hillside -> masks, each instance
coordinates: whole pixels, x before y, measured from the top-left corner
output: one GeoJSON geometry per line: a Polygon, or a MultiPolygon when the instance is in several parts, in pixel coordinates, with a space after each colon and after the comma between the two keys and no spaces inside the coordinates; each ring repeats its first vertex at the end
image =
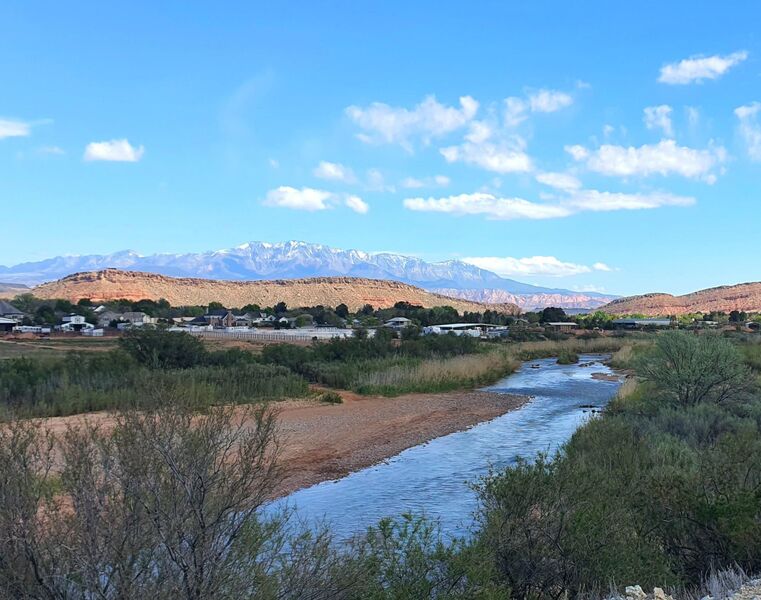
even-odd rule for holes
{"type": "Polygon", "coordinates": [[[142,272],[108,269],[100,271],[73,274],[56,281],[39,285],[31,291],[40,298],[64,298],[75,302],[84,297],[97,302],[123,298],[132,300],[164,298],[174,306],[189,305],[206,305],[214,300],[230,307],[239,307],[252,303],[270,307],[281,301],[292,307],[323,305],[333,307],[344,302],[353,312],[368,303],[376,308],[390,307],[401,301],[428,307],[449,305],[460,311],[482,311],[489,309],[517,315],[520,309],[513,304],[486,304],[457,299],[429,292],[417,287],[394,281],[344,277],[331,277],[262,281],[236,281],[193,278],[176,278],[142,272]]]}
{"type": "Polygon", "coordinates": [[[627,297],[614,300],[600,309],[611,314],[642,314],[654,316],[676,315],[695,312],[723,311],[728,313],[733,310],[748,312],[761,312],[761,282],[751,282],[734,285],[711,288],[680,296],[658,293],[627,297]]]}
{"type": "Polygon", "coordinates": [[[26,285],[14,283],[8,283],[0,282],[0,298],[11,298],[17,295],[31,291],[26,285]]]}

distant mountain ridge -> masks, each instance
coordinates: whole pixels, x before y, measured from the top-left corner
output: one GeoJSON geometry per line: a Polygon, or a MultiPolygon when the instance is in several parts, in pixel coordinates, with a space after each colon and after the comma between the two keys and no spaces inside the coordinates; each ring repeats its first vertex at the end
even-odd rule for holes
{"type": "Polygon", "coordinates": [[[434,291],[446,290],[446,294],[490,303],[504,292],[506,297],[498,302],[513,302],[525,308],[554,305],[573,307],[596,307],[605,304],[616,296],[536,286],[501,277],[494,273],[458,260],[430,263],[414,257],[390,253],[370,253],[357,250],[342,250],[323,245],[296,241],[273,243],[252,241],[230,249],[199,253],[141,255],[132,251],[122,251],[107,255],[94,255],[59,257],[7,267],[0,266],[0,280],[31,285],[56,280],[76,272],[95,271],[111,268],[133,270],[170,276],[231,280],[251,280],[320,277],[358,277],[399,281],[434,291]]]}
{"type": "Polygon", "coordinates": [[[699,312],[704,313],[715,311],[722,311],[728,313],[734,310],[745,312],[761,312],[761,282],[750,282],[733,285],[721,286],[702,290],[679,296],[662,293],[653,293],[616,299],[600,309],[611,314],[642,314],[650,316],[665,316],[699,312]]]}

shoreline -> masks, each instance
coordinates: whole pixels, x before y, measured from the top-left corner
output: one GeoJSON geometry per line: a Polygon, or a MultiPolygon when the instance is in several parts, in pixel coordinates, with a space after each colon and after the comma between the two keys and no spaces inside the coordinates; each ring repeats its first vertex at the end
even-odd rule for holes
{"type": "Polygon", "coordinates": [[[272,499],[280,498],[298,490],[323,482],[341,478],[353,472],[378,464],[410,448],[493,419],[521,407],[529,401],[531,397],[482,391],[467,390],[441,393],[416,393],[391,398],[380,396],[362,396],[349,392],[341,392],[344,404],[330,405],[289,401],[279,408],[278,420],[282,444],[281,463],[286,473],[284,479],[276,489],[272,499]]]}

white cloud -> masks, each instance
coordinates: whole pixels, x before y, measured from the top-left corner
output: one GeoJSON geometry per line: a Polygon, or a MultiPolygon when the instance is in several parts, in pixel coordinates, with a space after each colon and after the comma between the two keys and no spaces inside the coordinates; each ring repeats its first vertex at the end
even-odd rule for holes
{"type": "Polygon", "coordinates": [[[350,168],[341,164],[324,161],[321,161],[318,166],[314,169],[313,174],[317,177],[322,179],[347,183],[354,183],[356,180],[354,173],[350,168]]]}
{"type": "Polygon", "coordinates": [[[662,140],[658,144],[635,147],[626,147],[606,144],[591,152],[582,146],[566,146],[566,150],[576,161],[583,161],[590,170],[604,175],[626,177],[630,176],[671,175],[678,175],[689,178],[698,178],[712,184],[717,177],[710,171],[726,160],[726,150],[721,146],[705,150],[699,150],[677,145],[674,140],[662,140]]]}
{"type": "Polygon", "coordinates": [[[330,205],[329,201],[333,199],[333,194],[327,191],[305,187],[298,189],[288,186],[281,186],[273,190],[269,190],[263,203],[266,206],[287,208],[296,210],[313,211],[319,211],[329,209],[330,205]]]}
{"type": "Polygon", "coordinates": [[[551,172],[536,174],[536,180],[545,185],[564,191],[571,191],[581,188],[581,181],[573,175],[567,173],[551,172]]]}
{"type": "Polygon", "coordinates": [[[698,108],[690,106],[687,106],[685,109],[687,116],[689,125],[692,127],[696,127],[698,125],[700,118],[700,112],[698,108]]]}
{"type": "Polygon", "coordinates": [[[603,127],[603,134],[605,138],[609,137],[614,133],[615,129],[612,125],[606,123],[603,127]]]}
{"type": "Polygon", "coordinates": [[[524,151],[524,143],[520,138],[515,138],[510,141],[505,141],[497,143],[487,142],[478,143],[466,142],[458,146],[451,146],[440,149],[440,152],[448,163],[461,162],[477,166],[489,171],[498,173],[527,172],[533,169],[531,158],[524,151]]]}
{"type": "Polygon", "coordinates": [[[598,262],[591,266],[562,261],[553,256],[535,256],[526,258],[503,257],[468,257],[461,260],[477,267],[491,271],[503,276],[522,276],[541,275],[555,277],[573,276],[594,271],[611,271],[610,267],[598,262]]]}
{"type": "Polygon", "coordinates": [[[30,135],[31,129],[31,124],[26,122],[10,119],[0,119],[0,139],[12,137],[26,137],[30,135]]]}
{"type": "MultiPolygon", "coordinates": [[[[563,218],[581,212],[604,212],[608,211],[653,209],[665,206],[685,207],[695,204],[695,198],[674,195],[666,192],[632,193],[609,192],[590,189],[575,189],[571,188],[559,199],[551,197],[552,202],[538,203],[519,198],[506,198],[484,191],[438,198],[425,198],[419,197],[405,199],[403,203],[406,208],[413,211],[446,213],[456,215],[482,215],[494,220],[535,219],[563,218]]],[[[605,264],[599,263],[595,270],[605,270],[605,264]]]]}
{"type": "Polygon", "coordinates": [[[562,206],[548,205],[535,203],[519,198],[503,198],[487,193],[471,193],[439,198],[409,198],[404,200],[404,205],[407,209],[415,211],[448,213],[458,215],[484,215],[491,219],[501,220],[524,219],[543,219],[567,216],[570,212],[562,206]]]}
{"type": "Polygon", "coordinates": [[[391,192],[395,192],[396,190],[395,186],[386,184],[384,175],[380,170],[373,168],[367,171],[366,176],[365,188],[370,191],[391,192]]]}
{"type": "Polygon", "coordinates": [[[575,160],[580,161],[585,159],[589,157],[590,152],[584,146],[578,145],[567,145],[564,147],[565,151],[571,155],[575,160]]]}
{"type": "Polygon", "coordinates": [[[275,169],[279,168],[280,164],[278,160],[273,158],[269,158],[271,159],[268,159],[268,163],[271,168],[275,169]]]}
{"type": "Polygon", "coordinates": [[[761,102],[753,102],[753,103],[736,108],[734,112],[739,120],[739,132],[745,143],[749,157],[753,160],[761,161],[761,123],[759,119],[759,114],[761,114],[761,102]]]}
{"type": "Polygon", "coordinates": [[[418,178],[412,177],[408,177],[402,180],[401,187],[408,189],[417,189],[431,187],[445,187],[449,185],[450,181],[449,177],[442,175],[437,175],[433,177],[418,178]]]}
{"type": "Polygon", "coordinates": [[[573,97],[566,93],[554,90],[544,89],[541,89],[529,94],[525,99],[513,96],[509,97],[504,100],[504,125],[509,128],[516,126],[527,119],[529,113],[548,113],[555,112],[572,104],[573,102],[573,97]]]}
{"type": "Polygon", "coordinates": [[[357,195],[349,195],[337,194],[329,191],[306,187],[296,188],[289,186],[281,186],[268,192],[262,204],[266,206],[313,212],[332,209],[342,204],[357,213],[364,214],[369,211],[369,205],[357,195]]]}
{"type": "Polygon", "coordinates": [[[532,112],[550,113],[555,112],[572,104],[574,99],[567,93],[551,90],[541,89],[529,96],[529,104],[532,112]]]}
{"type": "Polygon", "coordinates": [[[345,111],[348,117],[358,125],[366,133],[358,134],[359,139],[367,143],[399,143],[410,151],[412,139],[419,137],[427,144],[433,138],[445,135],[463,127],[475,117],[480,104],[470,96],[464,96],[459,98],[460,108],[440,104],[433,95],[427,97],[412,109],[393,107],[383,103],[375,102],[367,107],[349,106],[345,111]]]}
{"type": "Polygon", "coordinates": [[[688,84],[705,80],[713,80],[718,78],[730,69],[745,60],[748,56],[747,51],[739,51],[725,56],[715,55],[706,57],[702,56],[694,56],[677,62],[664,65],[660,71],[659,82],[669,84],[688,84]]]}
{"type": "Polygon", "coordinates": [[[671,115],[673,109],[668,105],[660,105],[658,106],[652,106],[644,108],[644,114],[643,121],[648,129],[661,129],[667,137],[674,137],[671,115]]]}
{"type": "Polygon", "coordinates": [[[144,148],[142,145],[138,147],[133,147],[127,139],[117,139],[108,141],[90,143],[85,147],[84,160],[91,161],[138,162],[142,157],[144,153],[144,148]]]}
{"type": "Polygon", "coordinates": [[[366,214],[369,210],[369,205],[359,197],[355,195],[349,195],[345,200],[346,206],[355,212],[361,214],[366,214]]]}
{"type": "Polygon", "coordinates": [[[664,192],[640,193],[625,193],[601,191],[590,189],[575,191],[566,202],[568,206],[576,212],[583,211],[601,212],[606,211],[652,209],[664,206],[689,206],[695,204],[695,199],[691,197],[678,196],[664,192]]]}

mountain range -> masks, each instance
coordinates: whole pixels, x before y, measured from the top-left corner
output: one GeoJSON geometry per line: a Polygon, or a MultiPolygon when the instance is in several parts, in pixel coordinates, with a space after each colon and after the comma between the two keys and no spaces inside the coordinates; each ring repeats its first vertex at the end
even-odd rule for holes
{"type": "Polygon", "coordinates": [[[344,250],[298,241],[275,243],[253,241],[228,249],[199,253],[142,255],[130,250],[106,255],[63,256],[6,267],[0,266],[0,280],[12,284],[34,285],[62,278],[73,273],[102,270],[112,268],[133,270],[170,276],[239,281],[320,277],[355,277],[394,280],[420,287],[433,292],[489,304],[513,303],[525,309],[559,306],[565,308],[596,308],[609,302],[617,296],[536,286],[501,277],[495,273],[458,260],[431,263],[415,257],[389,253],[370,253],[357,250],[344,250]]]}

